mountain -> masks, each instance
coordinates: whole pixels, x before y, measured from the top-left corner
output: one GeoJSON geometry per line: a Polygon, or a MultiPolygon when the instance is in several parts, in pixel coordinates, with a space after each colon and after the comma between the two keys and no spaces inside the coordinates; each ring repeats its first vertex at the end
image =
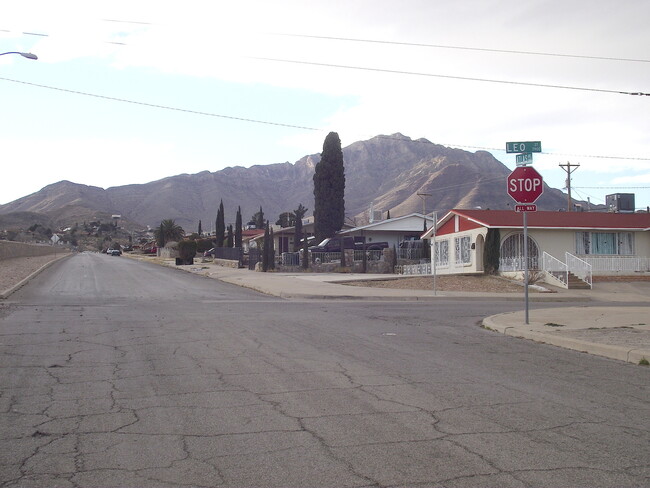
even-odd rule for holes
{"type": "MultiPolygon", "coordinates": [[[[162,219],[172,218],[189,232],[195,230],[201,218],[204,230],[209,230],[214,222],[219,204],[223,198],[227,222],[234,222],[237,207],[241,205],[243,220],[247,220],[262,207],[266,218],[274,222],[280,213],[293,210],[301,203],[309,209],[308,216],[314,210],[312,173],[321,156],[313,153],[292,164],[288,163],[227,168],[220,171],[177,175],[144,184],[119,186],[106,189],[63,181],[47,186],[35,193],[0,206],[0,223],[15,220],[21,215],[30,222],[37,215],[44,216],[59,225],[100,218],[110,219],[110,214],[121,214],[123,221],[156,227],[162,219]]],[[[471,152],[437,145],[425,139],[413,140],[398,133],[353,143],[343,149],[346,178],[345,200],[346,214],[358,223],[363,222],[370,207],[383,212],[390,210],[392,217],[422,211],[424,197],[427,213],[435,210],[442,212],[452,208],[480,208],[503,209],[512,208],[513,202],[506,192],[506,178],[510,170],[486,151],[471,152]],[[431,196],[421,197],[416,193],[425,193],[431,196]]],[[[537,203],[541,210],[566,208],[566,196],[562,191],[545,187],[544,193],[537,203]]]]}

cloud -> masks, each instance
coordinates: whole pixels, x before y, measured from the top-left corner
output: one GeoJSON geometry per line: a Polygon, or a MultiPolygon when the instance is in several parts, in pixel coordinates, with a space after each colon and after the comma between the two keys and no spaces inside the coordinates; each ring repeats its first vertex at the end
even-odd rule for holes
{"type": "Polygon", "coordinates": [[[645,183],[650,184],[650,173],[646,173],[644,174],[640,174],[633,176],[616,177],[611,181],[615,184],[641,184],[645,183]]]}

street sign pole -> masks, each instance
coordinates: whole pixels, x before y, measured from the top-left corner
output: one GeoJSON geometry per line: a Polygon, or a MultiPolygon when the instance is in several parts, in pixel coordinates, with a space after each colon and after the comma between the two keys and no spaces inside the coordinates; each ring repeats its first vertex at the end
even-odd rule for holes
{"type": "Polygon", "coordinates": [[[528,325],[529,323],[529,292],[528,288],[529,278],[528,250],[528,237],[527,214],[528,212],[524,211],[523,214],[524,243],[524,278],[525,300],[525,324],[528,325]]]}
{"type": "Polygon", "coordinates": [[[527,212],[536,210],[535,202],[543,191],[543,181],[541,176],[529,165],[533,159],[532,153],[541,152],[541,141],[526,141],[524,142],[506,142],[506,153],[517,153],[516,158],[517,168],[508,176],[507,183],[508,193],[517,203],[514,210],[523,213],[523,231],[524,285],[525,307],[525,324],[529,325],[529,273],[527,212]]]}

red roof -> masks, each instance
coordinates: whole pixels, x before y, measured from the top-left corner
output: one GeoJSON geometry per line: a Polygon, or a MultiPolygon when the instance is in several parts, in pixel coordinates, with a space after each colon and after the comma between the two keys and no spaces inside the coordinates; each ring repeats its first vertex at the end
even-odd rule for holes
{"type": "MultiPolygon", "coordinates": [[[[650,231],[650,213],[633,213],[629,214],[621,213],[577,212],[540,211],[537,212],[529,212],[527,216],[527,224],[529,228],[554,229],[590,229],[613,230],[635,230],[650,231]]],[[[438,226],[447,221],[455,214],[488,228],[523,228],[523,215],[512,210],[463,210],[453,209],[438,222],[438,226]]]]}

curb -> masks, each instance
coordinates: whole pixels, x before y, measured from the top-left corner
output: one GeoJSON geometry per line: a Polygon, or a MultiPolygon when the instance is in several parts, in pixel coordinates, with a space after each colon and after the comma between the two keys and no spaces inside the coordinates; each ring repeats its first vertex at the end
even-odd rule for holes
{"type": "Polygon", "coordinates": [[[504,325],[498,321],[499,317],[512,314],[512,312],[494,315],[483,319],[482,326],[486,329],[501,333],[508,336],[530,340],[537,342],[542,343],[617,360],[637,364],[644,358],[646,359],[650,358],[650,351],[643,349],[634,348],[630,349],[622,346],[594,343],[577,339],[551,335],[540,332],[518,328],[514,326],[504,325]]]}
{"type": "Polygon", "coordinates": [[[0,299],[5,299],[29,282],[32,279],[53,264],[65,258],[72,256],[73,253],[67,253],[60,256],[50,261],[32,273],[15,285],[8,289],[0,292],[0,299]]]}

